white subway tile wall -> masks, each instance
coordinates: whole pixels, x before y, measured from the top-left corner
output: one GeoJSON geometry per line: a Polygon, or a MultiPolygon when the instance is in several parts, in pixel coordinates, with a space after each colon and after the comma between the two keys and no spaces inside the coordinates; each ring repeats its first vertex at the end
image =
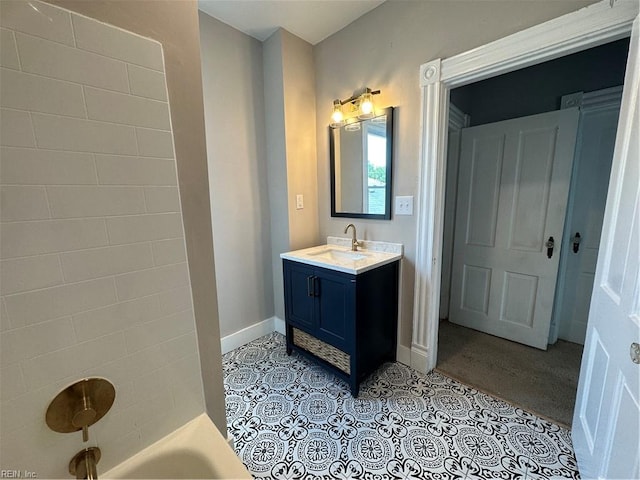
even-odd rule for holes
{"type": "MultiPolygon", "coordinates": [[[[98,183],[96,172],[96,162],[93,154],[21,148],[0,147],[0,158],[2,158],[2,182],[11,185],[92,185],[98,183]]],[[[126,177],[126,173],[121,172],[121,177],[126,177]]]]}
{"type": "Polygon", "coordinates": [[[101,185],[177,185],[175,165],[174,161],[164,159],[139,157],[104,155],[95,155],[98,179],[101,185]]]}
{"type": "Polygon", "coordinates": [[[129,32],[106,25],[81,16],[71,15],[74,27],[76,45],[83,50],[89,51],[137,65],[164,72],[164,67],[161,47],[159,43],[149,41],[141,36],[132,36],[129,32]]]}
{"type": "Polygon", "coordinates": [[[167,101],[167,92],[165,87],[164,76],[161,72],[156,71],[146,68],[128,64],[129,85],[132,94],[161,101],[167,101]]]}
{"type": "Polygon", "coordinates": [[[180,208],[179,193],[177,187],[145,187],[144,191],[145,199],[148,211],[157,213],[166,212],[181,212],[180,208]]]}
{"type": "Polygon", "coordinates": [[[18,147],[35,147],[35,139],[30,116],[27,112],[4,108],[0,108],[0,145],[18,147]]]}
{"type": "Polygon", "coordinates": [[[68,12],[45,3],[35,2],[14,2],[17,4],[11,6],[10,12],[3,7],[3,15],[0,19],[0,26],[10,29],[17,32],[23,32],[37,37],[72,46],[74,46],[75,42],[71,25],[71,18],[68,12]]]}
{"type": "Polygon", "coordinates": [[[109,58],[27,35],[16,33],[16,39],[21,69],[25,72],[42,75],[51,78],[69,81],[81,84],[85,86],[93,86],[123,92],[129,92],[127,76],[126,64],[109,58]]]}
{"type": "MultiPolygon", "coordinates": [[[[0,333],[8,330],[11,328],[8,320],[8,316],[5,303],[3,297],[0,297],[0,333]]],[[[0,426],[2,420],[0,415],[0,426]]]]}
{"type": "Polygon", "coordinates": [[[20,68],[15,41],[15,37],[12,31],[0,27],[0,44],[3,44],[3,48],[0,51],[0,65],[9,68],[18,69],[20,68]]]}
{"type": "Polygon", "coordinates": [[[24,73],[6,68],[0,68],[0,73],[2,80],[0,87],[0,106],[36,112],[49,113],[84,118],[86,114],[83,98],[83,91],[81,85],[55,80],[38,75],[24,73]]]}
{"type": "Polygon", "coordinates": [[[164,265],[182,262],[186,261],[186,252],[184,243],[179,241],[179,239],[172,239],[168,240],[164,240],[153,242],[153,257],[156,265],[164,265]]]}
{"type": "Polygon", "coordinates": [[[105,471],[204,411],[201,379],[161,45],[156,42],[37,1],[3,2],[0,24],[0,428],[1,470],[32,470],[41,478],[66,478],[69,459],[84,446],[80,433],[61,434],[50,431],[43,420],[50,401],[63,386],[86,376],[104,376],[114,383],[117,393],[112,411],[90,429],[90,443],[102,449],[101,471],[105,471]]]}
{"type": "Polygon", "coordinates": [[[173,158],[174,157],[172,136],[169,132],[138,127],[136,127],[136,132],[139,154],[144,157],[173,158]]]}
{"type": "Polygon", "coordinates": [[[99,153],[109,153],[125,155],[136,155],[137,148],[134,128],[130,126],[47,114],[31,113],[31,118],[38,148],[99,153]]]}

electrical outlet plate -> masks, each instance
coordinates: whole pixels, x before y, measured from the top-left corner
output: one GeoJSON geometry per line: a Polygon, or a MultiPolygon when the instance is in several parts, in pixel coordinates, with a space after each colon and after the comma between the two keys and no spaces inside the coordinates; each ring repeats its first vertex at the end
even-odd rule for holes
{"type": "Polygon", "coordinates": [[[395,196],[395,215],[413,215],[413,196],[395,196]]]}
{"type": "Polygon", "coordinates": [[[301,194],[297,194],[296,197],[296,209],[302,209],[304,208],[303,195],[301,194]]]}

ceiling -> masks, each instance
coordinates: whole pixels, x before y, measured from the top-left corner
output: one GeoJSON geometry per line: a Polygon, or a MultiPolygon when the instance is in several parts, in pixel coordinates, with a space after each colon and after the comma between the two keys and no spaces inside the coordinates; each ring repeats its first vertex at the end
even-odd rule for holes
{"type": "Polygon", "coordinates": [[[281,27],[314,45],[346,26],[369,11],[381,4],[385,0],[198,0],[199,9],[213,17],[261,41],[267,39],[277,28],[281,27]]]}

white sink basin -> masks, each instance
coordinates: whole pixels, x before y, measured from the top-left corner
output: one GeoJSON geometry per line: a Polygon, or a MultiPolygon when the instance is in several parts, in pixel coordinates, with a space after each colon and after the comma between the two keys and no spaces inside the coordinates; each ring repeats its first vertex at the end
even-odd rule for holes
{"type": "Polygon", "coordinates": [[[363,249],[357,251],[353,251],[348,247],[331,244],[328,244],[280,254],[281,258],[352,274],[359,274],[380,266],[393,262],[402,258],[402,254],[363,249]]]}
{"type": "Polygon", "coordinates": [[[315,252],[308,254],[312,256],[322,257],[331,260],[339,261],[344,260],[348,260],[355,261],[365,259],[367,258],[368,254],[361,251],[345,251],[334,247],[331,247],[315,252]]]}

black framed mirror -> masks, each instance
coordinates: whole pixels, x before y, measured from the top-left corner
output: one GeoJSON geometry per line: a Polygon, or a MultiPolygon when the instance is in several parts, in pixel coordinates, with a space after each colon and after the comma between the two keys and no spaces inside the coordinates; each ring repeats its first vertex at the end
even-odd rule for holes
{"type": "Polygon", "coordinates": [[[349,122],[338,128],[329,127],[330,145],[331,208],[331,217],[340,217],[379,219],[391,219],[393,130],[393,106],[379,111],[377,116],[370,119],[349,122]]]}

